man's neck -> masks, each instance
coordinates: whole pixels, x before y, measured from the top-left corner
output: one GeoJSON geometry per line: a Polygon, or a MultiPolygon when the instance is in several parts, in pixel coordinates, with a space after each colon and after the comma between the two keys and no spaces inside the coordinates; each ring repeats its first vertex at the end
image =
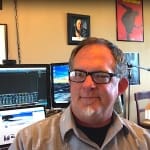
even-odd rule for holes
{"type": "Polygon", "coordinates": [[[91,128],[100,128],[105,126],[111,123],[112,119],[113,118],[106,119],[108,120],[103,121],[98,124],[91,124],[93,123],[89,124],[80,120],[74,116],[77,123],[78,124],[82,126],[83,126],[91,128]]]}

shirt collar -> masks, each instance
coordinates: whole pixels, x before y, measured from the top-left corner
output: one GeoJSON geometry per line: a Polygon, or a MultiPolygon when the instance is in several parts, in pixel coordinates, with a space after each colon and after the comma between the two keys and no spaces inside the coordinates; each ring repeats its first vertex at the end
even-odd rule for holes
{"type": "MultiPolygon", "coordinates": [[[[65,139],[65,136],[71,131],[77,131],[76,128],[74,117],[73,117],[70,106],[67,108],[66,108],[62,114],[61,118],[60,119],[60,130],[62,138],[63,139],[65,139]]],[[[125,123],[121,117],[115,112],[113,112],[113,122],[110,128],[111,128],[109,132],[113,131],[112,132],[113,135],[120,131],[122,129],[123,129],[125,134],[129,133],[128,132],[128,128],[127,128],[125,123]]]]}
{"type": "Polygon", "coordinates": [[[60,130],[62,138],[64,139],[66,135],[69,131],[74,129],[75,127],[75,123],[71,110],[70,105],[69,107],[65,109],[60,119],[60,130]]]}

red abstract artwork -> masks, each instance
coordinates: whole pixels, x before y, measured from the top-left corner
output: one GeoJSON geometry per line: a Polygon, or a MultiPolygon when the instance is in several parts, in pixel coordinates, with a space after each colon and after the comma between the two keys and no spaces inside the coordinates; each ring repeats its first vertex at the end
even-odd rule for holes
{"type": "Polygon", "coordinates": [[[141,0],[116,0],[116,9],[117,33],[117,40],[122,41],[137,41],[142,42],[144,41],[143,16],[143,1],[141,0]]]}

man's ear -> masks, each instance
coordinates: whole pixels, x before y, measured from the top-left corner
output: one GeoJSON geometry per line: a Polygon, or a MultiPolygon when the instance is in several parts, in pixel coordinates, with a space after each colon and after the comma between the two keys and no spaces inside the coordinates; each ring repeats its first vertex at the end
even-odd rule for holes
{"type": "Polygon", "coordinates": [[[118,85],[118,89],[119,95],[124,93],[127,88],[129,83],[128,82],[127,78],[121,78],[118,85]]]}

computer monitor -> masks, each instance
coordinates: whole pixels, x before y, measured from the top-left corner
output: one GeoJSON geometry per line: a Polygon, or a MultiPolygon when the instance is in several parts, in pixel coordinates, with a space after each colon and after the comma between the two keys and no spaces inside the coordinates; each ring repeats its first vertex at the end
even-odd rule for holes
{"type": "Polygon", "coordinates": [[[64,108],[68,106],[70,102],[70,88],[68,76],[69,67],[68,63],[64,62],[65,63],[54,63],[50,64],[50,80],[51,86],[50,90],[51,96],[51,102],[52,108],[56,109],[57,108],[64,108]]]}
{"type": "Polygon", "coordinates": [[[45,109],[43,105],[42,106],[38,105],[39,106],[34,105],[36,106],[17,107],[12,108],[0,109],[0,149],[8,148],[15,138],[18,132],[22,129],[38,121],[45,119],[45,109]]]}
{"type": "Polygon", "coordinates": [[[0,65],[0,108],[7,107],[13,107],[21,105],[43,105],[47,108],[50,108],[49,89],[49,65],[43,64],[18,64],[14,65],[0,65]]]}

